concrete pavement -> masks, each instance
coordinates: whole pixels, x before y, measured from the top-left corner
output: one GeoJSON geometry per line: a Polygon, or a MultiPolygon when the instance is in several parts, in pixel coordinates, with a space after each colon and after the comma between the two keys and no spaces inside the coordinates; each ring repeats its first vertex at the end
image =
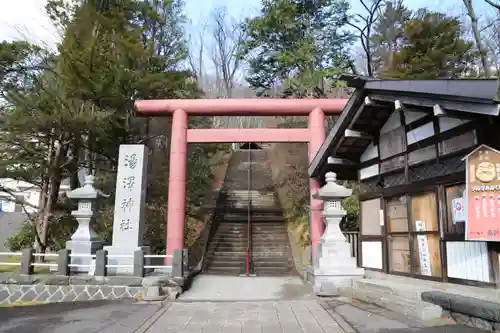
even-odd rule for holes
{"type": "Polygon", "coordinates": [[[333,333],[343,333],[344,331],[337,321],[332,318],[315,300],[301,300],[297,301],[275,301],[253,302],[225,302],[221,303],[205,302],[184,303],[180,302],[173,303],[168,311],[144,332],[151,333],[236,333],[322,333],[326,332],[333,333]]]}
{"type": "Polygon", "coordinates": [[[132,301],[87,301],[72,303],[57,303],[22,307],[0,308],[0,332],[11,333],[123,333],[134,333],[146,321],[161,308],[161,304],[142,304],[132,301]]]}
{"type": "Polygon", "coordinates": [[[304,283],[299,276],[259,277],[239,277],[231,276],[201,275],[196,278],[190,289],[181,295],[179,300],[184,301],[252,301],[285,300],[310,299],[316,297],[312,292],[311,285],[304,283]]]}
{"type": "Polygon", "coordinates": [[[372,305],[358,302],[346,298],[326,299],[318,299],[311,292],[310,285],[305,284],[297,277],[265,278],[251,278],[200,276],[194,283],[192,289],[186,293],[176,302],[162,304],[130,301],[92,301],[76,303],[59,303],[28,307],[0,308],[0,332],[13,333],[147,333],[281,333],[454,333],[482,333],[486,331],[459,325],[449,325],[450,321],[420,322],[372,305]]]}

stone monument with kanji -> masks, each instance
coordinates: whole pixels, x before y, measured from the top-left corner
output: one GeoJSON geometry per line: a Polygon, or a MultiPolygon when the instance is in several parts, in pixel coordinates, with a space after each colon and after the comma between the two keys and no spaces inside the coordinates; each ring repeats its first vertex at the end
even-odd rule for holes
{"type": "Polygon", "coordinates": [[[115,198],[113,226],[112,245],[104,247],[108,254],[108,274],[119,273],[133,274],[133,253],[141,248],[146,254],[149,253],[149,248],[143,245],[143,232],[145,228],[145,213],[148,157],[147,147],[145,145],[133,144],[120,145],[115,198]]]}

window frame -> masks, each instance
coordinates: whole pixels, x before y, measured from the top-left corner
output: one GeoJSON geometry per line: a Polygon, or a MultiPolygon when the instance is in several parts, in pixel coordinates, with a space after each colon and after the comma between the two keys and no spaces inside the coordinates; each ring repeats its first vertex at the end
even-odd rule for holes
{"type": "Polygon", "coordinates": [[[445,208],[443,211],[443,224],[442,241],[465,241],[465,232],[466,228],[464,225],[464,232],[462,233],[450,231],[449,227],[452,222],[452,216],[450,216],[450,210],[448,206],[448,201],[447,188],[463,186],[465,191],[465,181],[459,181],[461,182],[456,182],[448,184],[442,185],[443,193],[443,203],[445,204],[445,208]]]}
{"type": "Polygon", "coordinates": [[[384,259],[386,263],[385,265],[385,272],[390,274],[397,275],[414,277],[422,279],[437,281],[442,281],[445,270],[443,268],[443,241],[441,237],[441,231],[442,227],[440,222],[439,205],[439,195],[438,186],[434,186],[433,188],[415,192],[410,192],[400,195],[384,198],[385,232],[385,249],[386,255],[384,259]],[[414,245],[418,235],[425,235],[436,236],[439,240],[439,254],[441,269],[441,275],[437,276],[431,275],[431,276],[415,273],[416,261],[415,262],[416,255],[414,245]],[[434,231],[415,231],[412,224],[413,217],[411,203],[411,198],[424,195],[433,193],[436,201],[436,210],[435,212],[438,223],[438,228],[434,231]],[[409,261],[409,272],[392,271],[390,262],[391,256],[389,243],[392,237],[396,237],[399,236],[407,236],[409,248],[408,263],[409,261]],[[405,232],[389,232],[389,223],[387,206],[390,200],[400,197],[405,197],[406,199],[407,224],[408,230],[405,232]]]}

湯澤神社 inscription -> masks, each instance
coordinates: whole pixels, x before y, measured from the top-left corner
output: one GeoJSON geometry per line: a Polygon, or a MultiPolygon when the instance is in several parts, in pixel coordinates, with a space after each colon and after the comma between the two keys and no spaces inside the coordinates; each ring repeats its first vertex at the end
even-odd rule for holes
{"type": "Polygon", "coordinates": [[[120,145],[115,202],[113,229],[113,246],[124,247],[136,247],[142,245],[142,233],[144,220],[145,193],[147,161],[147,153],[145,145],[120,145]]]}

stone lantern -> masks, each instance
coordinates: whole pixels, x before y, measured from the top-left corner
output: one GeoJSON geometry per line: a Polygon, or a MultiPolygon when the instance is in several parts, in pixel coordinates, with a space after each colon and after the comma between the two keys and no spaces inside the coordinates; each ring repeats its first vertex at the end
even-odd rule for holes
{"type": "Polygon", "coordinates": [[[312,196],[316,199],[323,200],[323,211],[325,219],[326,227],[325,231],[321,238],[317,261],[314,267],[314,290],[317,295],[326,296],[333,296],[338,295],[339,288],[348,287],[352,278],[362,278],[364,275],[364,270],[357,267],[356,258],[351,256],[350,245],[347,241],[340,228],[340,223],[346,212],[342,206],[342,200],[350,196],[353,191],[336,183],[336,175],[333,171],[325,174],[326,185],[312,196]]]}
{"type": "MultiPolygon", "coordinates": [[[[87,256],[71,257],[71,264],[88,265],[92,265],[92,259],[91,255],[95,255],[96,251],[102,249],[104,243],[93,229],[92,224],[95,218],[96,207],[100,198],[110,197],[93,186],[95,177],[91,175],[87,175],[84,179],[84,186],[68,192],[66,194],[68,198],[76,200],[78,204],[77,210],[72,211],[71,214],[78,221],[78,228],[66,244],[66,248],[71,250],[72,254],[86,255],[87,256]]],[[[90,266],[86,267],[72,267],[72,271],[89,273],[92,270],[90,266]]]]}

